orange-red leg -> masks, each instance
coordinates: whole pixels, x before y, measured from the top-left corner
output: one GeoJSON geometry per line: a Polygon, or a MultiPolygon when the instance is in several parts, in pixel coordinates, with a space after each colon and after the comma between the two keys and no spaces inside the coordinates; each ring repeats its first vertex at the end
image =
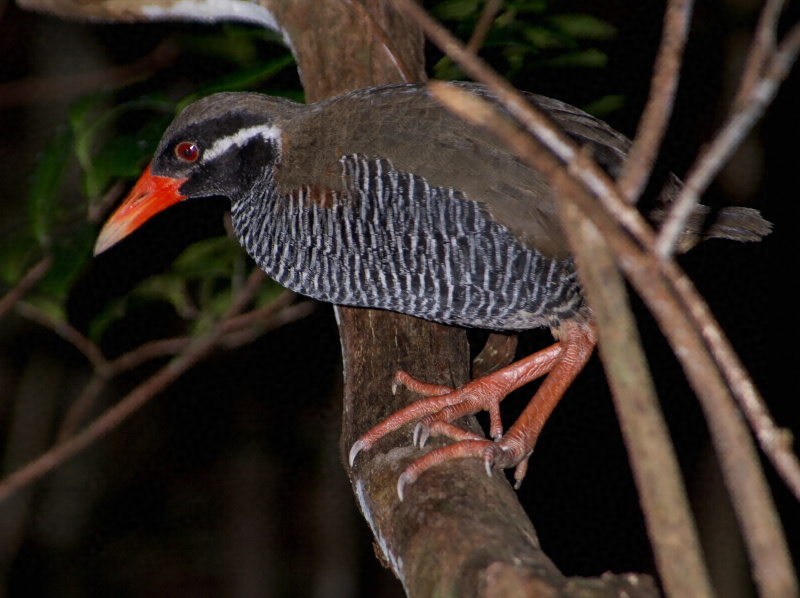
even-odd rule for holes
{"type": "Polygon", "coordinates": [[[448,423],[464,415],[477,413],[482,410],[489,410],[491,421],[491,434],[499,438],[502,434],[502,426],[499,413],[499,403],[507,394],[551,370],[562,351],[561,343],[557,342],[549,347],[484,377],[469,382],[457,390],[441,385],[428,384],[417,380],[402,371],[396,374],[395,381],[404,385],[416,392],[432,395],[417,401],[396,412],[362,436],[351,448],[349,458],[351,466],[360,451],[369,448],[385,435],[409,423],[431,416],[431,423],[440,420],[448,423]]]}
{"type": "Polygon", "coordinates": [[[415,444],[423,444],[429,432],[449,436],[458,442],[434,450],[413,462],[400,477],[397,490],[402,499],[404,487],[418,478],[421,473],[434,465],[455,458],[477,457],[483,459],[490,476],[492,466],[503,468],[516,467],[515,476],[518,487],[526,473],[528,461],[542,428],[562,396],[589,359],[596,343],[596,331],[592,325],[567,324],[562,328],[563,336],[560,342],[480,379],[474,380],[455,391],[446,386],[430,385],[417,381],[404,373],[398,373],[397,380],[414,390],[434,395],[420,400],[397,412],[369,431],[354,444],[350,453],[351,465],[359,452],[372,446],[379,438],[407,423],[422,418],[415,432],[415,444]],[[549,373],[523,412],[504,436],[499,416],[499,403],[507,394],[545,373],[549,373]],[[456,427],[449,423],[462,416],[475,413],[481,410],[490,411],[492,441],[456,427]]]}
{"type": "Polygon", "coordinates": [[[515,473],[516,487],[520,485],[527,471],[528,460],[544,425],[565,392],[589,359],[596,344],[596,333],[593,327],[572,326],[568,332],[567,338],[562,340],[563,350],[539,389],[516,421],[502,438],[494,441],[470,438],[433,450],[408,466],[398,480],[398,493],[402,499],[404,487],[418,478],[420,474],[434,465],[455,458],[479,457],[483,459],[489,476],[493,466],[503,468],[516,467],[515,473]]]}

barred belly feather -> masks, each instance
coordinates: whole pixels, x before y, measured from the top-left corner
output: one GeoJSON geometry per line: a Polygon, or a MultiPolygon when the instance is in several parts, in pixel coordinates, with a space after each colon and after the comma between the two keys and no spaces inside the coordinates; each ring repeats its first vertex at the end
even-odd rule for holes
{"type": "Polygon", "coordinates": [[[241,242],[260,267],[281,284],[301,294],[332,303],[396,311],[443,323],[501,330],[520,330],[543,326],[555,327],[561,321],[577,315],[584,307],[572,259],[552,260],[519,242],[505,227],[490,220],[477,202],[470,201],[455,190],[429,186],[423,178],[396,170],[388,160],[352,155],[341,159],[349,196],[329,207],[313,202],[306,191],[290,196],[279,195],[271,167],[267,169],[254,194],[232,201],[232,217],[241,242]]]}

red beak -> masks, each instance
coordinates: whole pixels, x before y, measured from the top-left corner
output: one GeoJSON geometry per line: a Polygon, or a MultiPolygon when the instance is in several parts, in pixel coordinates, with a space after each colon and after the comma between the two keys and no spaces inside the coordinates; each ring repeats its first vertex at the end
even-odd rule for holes
{"type": "Polygon", "coordinates": [[[156,214],[187,198],[178,192],[179,187],[188,179],[177,179],[153,175],[149,164],[144,172],[126,198],[119,207],[106,222],[101,231],[94,247],[94,254],[98,255],[123,239],[156,214]]]}

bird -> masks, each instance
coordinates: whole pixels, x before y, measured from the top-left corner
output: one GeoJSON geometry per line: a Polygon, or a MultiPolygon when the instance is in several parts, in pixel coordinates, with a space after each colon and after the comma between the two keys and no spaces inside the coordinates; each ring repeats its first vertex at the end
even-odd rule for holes
{"type": "MultiPolygon", "coordinates": [[[[456,441],[419,457],[399,476],[397,489],[401,499],[405,488],[430,467],[453,458],[483,458],[487,471],[514,467],[518,487],[542,427],[562,396],[592,355],[598,339],[592,311],[585,298],[547,177],[519,161],[496,137],[461,120],[440,104],[423,84],[396,84],[353,91],[310,105],[254,92],[225,92],[209,96],[187,106],[166,130],[148,167],[98,235],[94,253],[98,255],[135,231],[149,218],[181,201],[220,195],[230,199],[232,225],[238,240],[259,267],[280,284],[303,295],[334,304],[395,311],[454,326],[510,332],[549,327],[556,343],[457,389],[418,381],[406,372],[396,372],[395,381],[424,396],[363,434],[349,452],[350,465],[387,433],[417,421],[412,443],[422,447],[431,433],[448,436],[456,441]],[[498,405],[508,393],[541,376],[545,378],[520,417],[504,432],[498,405]],[[453,425],[458,417],[488,410],[490,439],[453,425]]],[[[606,123],[564,102],[527,92],[524,97],[588,153],[612,177],[618,176],[632,142],[606,123]]],[[[727,207],[712,215],[708,207],[698,204],[677,248],[682,253],[707,237],[758,242],[772,227],[755,208],[727,207]]],[[[656,227],[680,190],[680,181],[671,173],[647,216],[656,227]]],[[[458,83],[460,87],[500,107],[489,89],[476,83],[458,83]]]]}

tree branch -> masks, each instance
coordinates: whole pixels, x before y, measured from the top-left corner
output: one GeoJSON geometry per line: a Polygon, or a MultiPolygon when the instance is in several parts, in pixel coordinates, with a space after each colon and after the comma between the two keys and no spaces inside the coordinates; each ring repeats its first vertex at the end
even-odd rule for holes
{"type": "Polygon", "coordinates": [[[788,75],[800,49],[800,22],[792,28],[766,65],[761,77],[752,85],[746,98],[740,98],[737,104],[738,108],[729,118],[713,139],[699,155],[686,177],[678,197],[671,206],[669,215],[663,224],[655,245],[656,254],[663,259],[672,254],[691,214],[700,197],[755,124],[761,117],[776,95],[780,85],[788,75]]]}
{"type": "Polygon", "coordinates": [[[686,41],[693,11],[693,0],[670,0],[667,6],[661,43],[655,62],[648,101],[637,127],[637,131],[617,182],[622,196],[630,203],[636,202],[647,184],[670,118],[679,81],[686,41]]]}
{"type": "MultiPolygon", "coordinates": [[[[500,101],[545,147],[566,164],[568,171],[591,195],[591,201],[581,201],[579,206],[600,229],[626,275],[654,314],[687,373],[688,378],[703,406],[739,520],[745,532],[745,540],[754,568],[754,576],[765,596],[795,595],[797,583],[786,543],[758,458],[746,433],[742,435],[741,422],[729,415],[737,411],[730,399],[732,389],[738,398],[754,387],[751,382],[745,389],[728,387],[718,373],[732,362],[716,358],[722,346],[732,354],[719,327],[689,281],[673,262],[653,261],[651,256],[654,239],[653,232],[640,216],[623,201],[615,185],[569,141],[501,79],[473,56],[466,53],[461,45],[409,0],[402,0],[403,8],[424,24],[427,34],[469,74],[491,86],[500,101]],[[713,350],[711,337],[717,340],[713,350]]],[[[531,165],[546,174],[556,174],[561,165],[553,161],[550,166],[537,163],[531,165]]],[[[726,379],[738,373],[725,370],[726,379]]]]}
{"type": "Polygon", "coordinates": [[[459,117],[494,134],[527,163],[548,175],[562,201],[562,219],[576,255],[580,275],[594,311],[600,335],[600,352],[614,397],[617,411],[643,507],[643,511],[659,572],[668,595],[690,597],[713,596],[676,456],[663,418],[619,273],[603,240],[595,228],[574,205],[586,191],[577,185],[564,166],[560,164],[525,132],[512,125],[483,100],[448,84],[430,83],[431,92],[459,117]]]}
{"type": "MultiPolygon", "coordinates": [[[[95,373],[67,416],[59,434],[59,441],[49,450],[0,482],[0,502],[18,490],[38,479],[95,442],[122,423],[151,399],[159,394],[184,373],[202,361],[218,346],[232,343],[231,334],[240,334],[248,327],[259,327],[259,334],[264,329],[273,329],[308,313],[310,302],[289,307],[287,301],[295,296],[287,292],[273,304],[247,314],[234,316],[243,302],[234,300],[229,317],[218,322],[208,334],[190,339],[184,338],[169,339],[144,345],[112,362],[103,359],[100,364],[95,363],[95,373]],[[136,366],[144,361],[170,352],[179,349],[178,355],[153,375],[140,384],[117,404],[109,409],[77,434],[71,435],[81,419],[111,377],[136,366]]],[[[258,335],[252,334],[242,339],[252,339],[258,335]]]]}
{"type": "Polygon", "coordinates": [[[0,317],[18,301],[45,275],[52,265],[52,256],[47,256],[41,260],[30,269],[17,284],[0,299],[0,317]]]}

